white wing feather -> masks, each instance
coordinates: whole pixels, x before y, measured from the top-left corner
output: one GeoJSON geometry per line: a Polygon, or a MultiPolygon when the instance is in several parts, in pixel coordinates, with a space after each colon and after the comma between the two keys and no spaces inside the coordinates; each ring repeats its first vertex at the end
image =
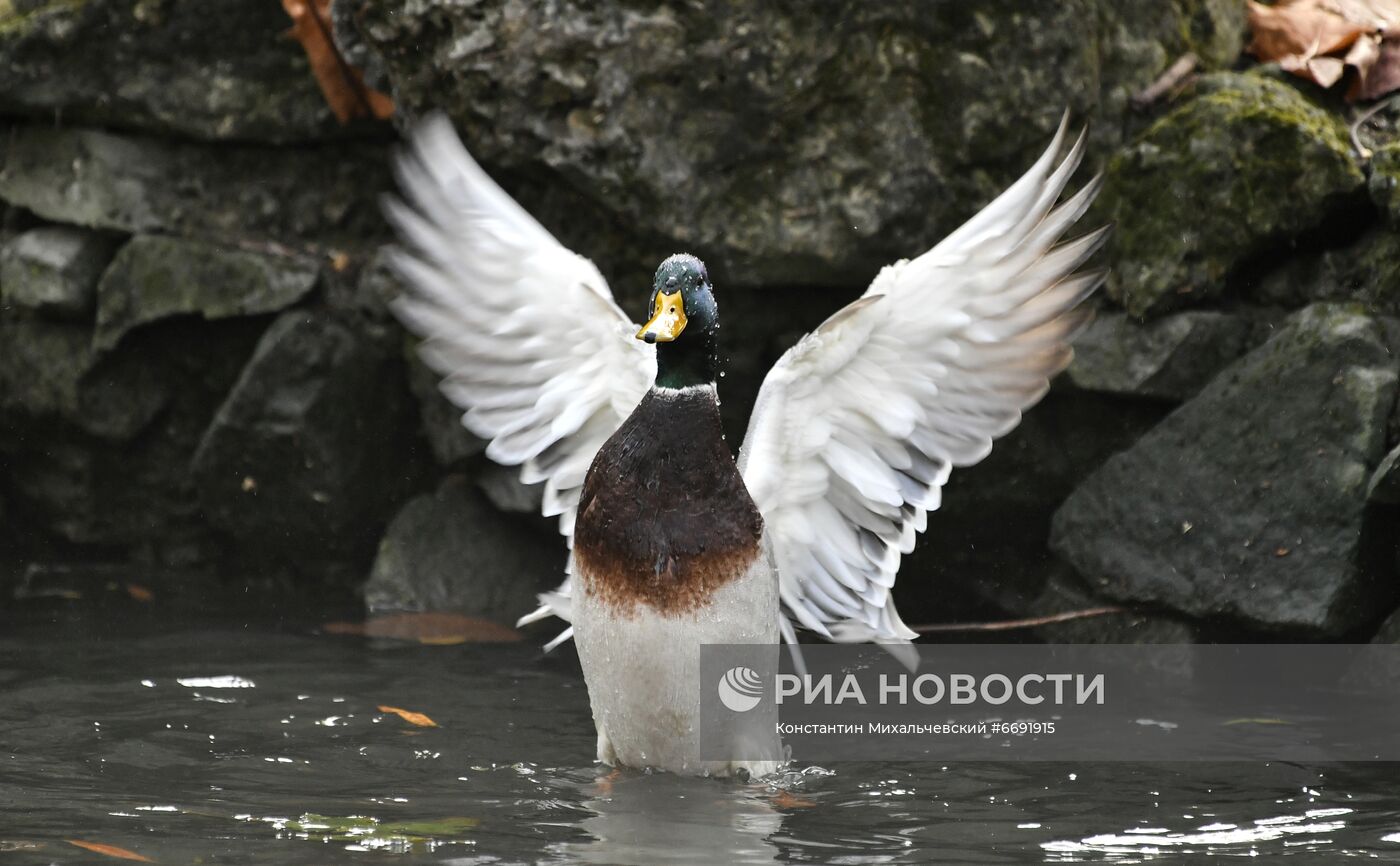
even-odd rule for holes
{"type": "MultiPolygon", "coordinates": [[[[489,442],[486,454],[504,465],[520,465],[524,483],[544,483],[543,513],[560,517],[560,531],[572,542],[575,511],[587,469],[602,444],[620,426],[646,392],[655,376],[654,347],[633,338],[637,328],[614,302],[606,282],[591,261],[566,249],[493,181],[469,155],[444,116],[434,115],[415,126],[394,166],[404,201],[389,198],[384,206],[402,241],[391,260],[409,290],[391,305],[399,319],[422,340],[418,351],[429,367],[442,376],[441,391],[464,413],[463,426],[489,442]]],[[[524,621],[552,613],[568,620],[569,578],[557,591],[540,596],[545,606],[524,621]]]]}
{"type": "Polygon", "coordinates": [[[785,612],[795,623],[835,640],[901,643],[918,636],[901,622],[890,595],[902,554],[910,553],[953,467],[977,463],[1047,390],[1049,379],[1070,363],[1070,341],[1091,315],[1081,303],[1099,286],[1103,274],[1074,272],[1104,241],[1107,228],[1055,245],[1089,205],[1099,186],[1097,178],[1056,208],[1055,204],[1083,155],[1083,135],[1056,166],[1065,135],[1064,122],[1048,150],[1024,176],[978,214],[922,256],[884,268],[861,299],[842,309],[785,354],[764,380],[739,460],[740,470],[773,539],[785,612]]]}

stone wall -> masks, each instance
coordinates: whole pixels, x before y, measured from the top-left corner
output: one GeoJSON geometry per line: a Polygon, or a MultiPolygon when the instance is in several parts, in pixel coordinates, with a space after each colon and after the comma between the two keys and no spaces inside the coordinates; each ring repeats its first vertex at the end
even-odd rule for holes
{"type": "MultiPolygon", "coordinates": [[[[1364,159],[1349,138],[1347,109],[1324,92],[1242,62],[1243,8],[1232,0],[1076,0],[1056,4],[836,2],[810,7],[711,0],[676,7],[532,0],[336,0],[335,36],[344,54],[398,103],[398,124],[431,108],[447,110],[487,168],[564,242],[595,259],[624,307],[639,314],[656,261],[683,248],[708,261],[724,308],[725,424],[737,443],[763,372],[800,334],[861,291],[882,263],[922,251],[1012,180],[1043,147],[1065,107],[1091,123],[1091,154],[1109,180],[1092,220],[1119,226],[1106,255],[1114,276],[1072,368],[983,465],[956,473],[918,551],[906,560],[896,592],[908,622],[1043,614],[1113,602],[1132,612],[1039,629],[1046,640],[1368,638],[1397,604],[1396,314],[1400,312],[1400,143],[1386,111],[1358,131],[1373,156],[1364,159]],[[1132,100],[1183,53],[1195,52],[1205,75],[1147,107],[1132,100]]],[[[7,560],[105,559],[212,580],[275,574],[295,583],[361,586],[375,608],[450,608],[510,620],[560,574],[564,545],[535,511],[539,494],[488,464],[383,308],[396,289],[378,254],[387,237],[375,200],[388,189],[392,125],[334,123],[277,6],[226,0],[16,0],[0,9],[0,531],[7,560]]]]}

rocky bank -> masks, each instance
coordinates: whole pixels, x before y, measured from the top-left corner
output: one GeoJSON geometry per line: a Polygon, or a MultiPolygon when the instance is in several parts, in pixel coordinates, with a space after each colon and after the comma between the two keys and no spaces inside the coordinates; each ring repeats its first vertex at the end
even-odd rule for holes
{"type": "MultiPolygon", "coordinates": [[[[1350,139],[1354,111],[1328,93],[1242,59],[1243,6],[1233,0],[943,4],[836,2],[814,10],[717,0],[672,7],[520,0],[335,0],[334,33],[344,55],[396,101],[400,126],[430,108],[448,111],[483,164],[563,241],[597,261],[624,307],[639,314],[654,263],[682,248],[708,261],[724,307],[725,423],[737,443],[763,372],[800,334],[860,292],[883,263],[920,252],[991,198],[1038,154],[1066,107],[1091,123],[1090,150],[1108,180],[1091,222],[1116,221],[1110,286],[1072,367],[983,464],[955,475],[896,591],[908,622],[1037,615],[1113,603],[1123,613],[1038,629],[1042,640],[1370,639],[1400,602],[1397,345],[1400,341],[1400,110],[1385,109],[1357,130],[1369,158],[1350,139]],[[1133,98],[1189,51],[1203,73],[1146,106],[1133,98]]],[[[105,562],[172,574],[191,587],[271,576],[289,584],[361,589],[372,609],[455,609],[508,622],[560,576],[565,546],[535,512],[539,494],[487,462],[384,309],[396,289],[380,255],[389,238],[376,199],[391,187],[392,123],[335,123],[278,6],[225,0],[16,0],[0,6],[0,551],[10,571],[53,561],[105,562]]]]}

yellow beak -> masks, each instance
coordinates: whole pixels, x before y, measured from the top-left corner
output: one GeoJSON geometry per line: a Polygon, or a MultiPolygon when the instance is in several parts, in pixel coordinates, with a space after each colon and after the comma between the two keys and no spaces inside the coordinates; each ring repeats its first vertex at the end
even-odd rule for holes
{"type": "Polygon", "coordinates": [[[677,291],[673,294],[657,293],[653,317],[642,328],[636,336],[647,343],[667,342],[674,341],[685,328],[687,321],[681,292],[677,291]]]}

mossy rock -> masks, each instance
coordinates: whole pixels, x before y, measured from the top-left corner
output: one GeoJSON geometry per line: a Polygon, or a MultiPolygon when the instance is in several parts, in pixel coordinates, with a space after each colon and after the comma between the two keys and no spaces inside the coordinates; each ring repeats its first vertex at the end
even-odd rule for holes
{"type": "Polygon", "coordinates": [[[1231,274],[1241,264],[1318,225],[1366,183],[1352,156],[1344,123],[1289,84],[1260,75],[1223,73],[1206,77],[1195,97],[1154,124],[1137,142],[1124,149],[1110,164],[1101,209],[1119,225],[1112,254],[1109,294],[1135,316],[1154,314],[1221,295],[1231,274]]]}
{"type": "Polygon", "coordinates": [[[1048,142],[1066,107],[1078,118],[1101,117],[1092,127],[1092,165],[1121,142],[1131,95],[1149,84],[1181,54],[1195,49],[1209,66],[1231,62],[1238,54],[1243,8],[1230,0],[1068,0],[1062,3],[988,2],[917,4],[847,0],[812,7],[709,1],[645,9],[619,0],[560,4],[441,0],[343,1],[340,12],[360,33],[354,56],[375,51],[404,118],[442,109],[456,122],[473,152],[561,240],[596,259],[615,286],[646,283],[659,258],[681,249],[702,256],[722,286],[817,285],[862,288],[882,264],[924,251],[1019,176],[1048,142]]]}
{"type": "Polygon", "coordinates": [[[1370,165],[1370,176],[1368,180],[1368,191],[1375,205],[1382,211],[1390,225],[1400,228],[1400,142],[1392,142],[1376,149],[1373,154],[1370,165]]]}

